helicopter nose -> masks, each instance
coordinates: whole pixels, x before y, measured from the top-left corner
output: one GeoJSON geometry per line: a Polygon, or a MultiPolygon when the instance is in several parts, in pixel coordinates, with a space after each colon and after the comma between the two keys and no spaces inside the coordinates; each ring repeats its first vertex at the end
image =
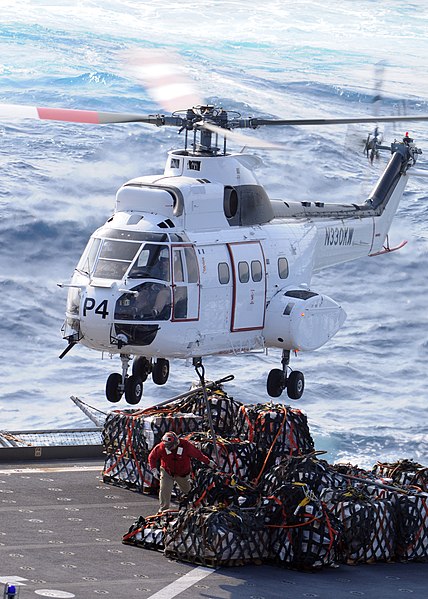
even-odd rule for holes
{"type": "Polygon", "coordinates": [[[112,321],[112,311],[109,306],[114,306],[110,289],[92,287],[88,286],[87,288],[81,291],[79,308],[80,328],[83,337],[86,343],[91,346],[109,348],[111,344],[110,334],[112,321]]]}

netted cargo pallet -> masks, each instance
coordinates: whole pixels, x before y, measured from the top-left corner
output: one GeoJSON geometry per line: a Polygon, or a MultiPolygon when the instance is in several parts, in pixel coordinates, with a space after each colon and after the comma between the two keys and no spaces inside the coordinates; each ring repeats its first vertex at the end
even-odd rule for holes
{"type": "MultiPolygon", "coordinates": [[[[207,398],[211,413],[212,421],[215,430],[218,435],[225,436],[234,435],[236,419],[240,408],[243,404],[230,397],[223,391],[219,389],[210,393],[207,398]]],[[[202,417],[204,421],[204,430],[209,430],[209,424],[206,403],[202,391],[190,398],[182,407],[183,411],[189,411],[202,417]]]]}
{"type": "Polygon", "coordinates": [[[258,491],[249,484],[241,480],[233,474],[221,472],[202,465],[200,465],[195,472],[191,490],[188,495],[188,503],[196,507],[201,505],[206,506],[227,506],[231,504],[242,507],[250,507],[255,505],[258,499],[259,495],[258,491]]]}
{"type": "Polygon", "coordinates": [[[106,456],[103,471],[103,482],[127,488],[138,492],[155,493],[159,490],[159,482],[153,476],[146,462],[142,462],[135,458],[128,452],[119,454],[110,454],[106,456]]]}
{"type": "Polygon", "coordinates": [[[240,407],[236,421],[235,429],[236,435],[243,439],[247,439],[255,443],[259,449],[265,453],[265,461],[262,468],[268,467],[277,462],[284,456],[306,454],[314,451],[314,443],[310,434],[306,416],[300,410],[277,404],[257,404],[255,405],[244,405],[240,407]]]}
{"type": "Polygon", "coordinates": [[[428,492],[428,468],[411,460],[404,459],[391,463],[378,462],[373,468],[373,473],[379,477],[389,479],[393,482],[400,485],[412,485],[418,487],[421,491],[428,492]]]}
{"type": "Polygon", "coordinates": [[[158,443],[165,432],[171,430],[180,434],[198,430],[202,425],[202,418],[193,414],[154,414],[149,416],[140,410],[115,410],[108,415],[103,430],[103,443],[106,456],[103,474],[104,482],[120,485],[141,492],[156,492],[159,486],[158,482],[152,475],[147,463],[148,454],[153,445],[158,443]]]}
{"type": "Polygon", "coordinates": [[[275,503],[269,498],[271,503],[267,505],[264,499],[265,519],[267,525],[272,531],[272,559],[279,565],[289,568],[303,570],[311,570],[334,564],[336,560],[338,543],[341,537],[342,527],[339,521],[331,514],[327,508],[310,490],[307,485],[298,483],[284,484],[278,489],[275,498],[275,503]]]}
{"type": "Polygon", "coordinates": [[[214,452],[214,444],[210,433],[204,433],[194,432],[185,437],[201,450],[206,455],[211,459],[217,461],[217,455],[218,455],[219,460],[217,464],[218,470],[225,473],[232,474],[244,480],[250,480],[255,476],[258,471],[259,459],[259,453],[255,443],[237,438],[228,438],[220,436],[216,436],[217,454],[214,452]]]}
{"type": "Polygon", "coordinates": [[[394,502],[388,499],[378,499],[371,497],[366,493],[350,486],[347,490],[325,489],[319,496],[331,512],[341,521],[344,530],[340,547],[340,561],[350,564],[365,563],[371,563],[379,561],[392,561],[395,555],[397,538],[396,521],[396,515],[394,507],[394,502]]]}
{"type": "Polygon", "coordinates": [[[138,421],[134,416],[134,411],[125,411],[113,412],[108,415],[103,430],[103,443],[106,456],[103,472],[103,482],[115,484],[139,491],[157,491],[158,483],[153,477],[147,465],[148,447],[141,426],[138,426],[138,421]]]}
{"type": "Polygon", "coordinates": [[[319,459],[313,455],[307,456],[292,456],[283,458],[280,463],[270,468],[263,476],[260,482],[260,486],[261,490],[264,495],[275,495],[277,489],[282,486],[285,482],[292,483],[305,483],[315,494],[319,494],[324,488],[339,488],[346,489],[349,485],[349,480],[345,478],[342,474],[338,472],[327,462],[319,459]]]}
{"type": "Polygon", "coordinates": [[[242,510],[238,508],[228,508],[218,509],[210,507],[200,507],[180,511],[174,526],[169,526],[165,533],[165,556],[193,563],[211,567],[244,565],[250,563],[259,563],[270,555],[270,535],[263,525],[255,519],[253,510],[242,510]]]}
{"type": "Polygon", "coordinates": [[[166,528],[171,522],[173,525],[177,518],[178,511],[168,511],[143,518],[142,515],[136,522],[131,525],[128,532],[123,536],[122,541],[124,544],[133,545],[147,549],[158,551],[163,551],[164,547],[164,537],[166,528]]]}
{"type": "Polygon", "coordinates": [[[406,561],[411,561],[428,562],[428,493],[421,493],[413,496],[400,494],[396,503],[397,515],[397,556],[399,560],[406,561]]]}

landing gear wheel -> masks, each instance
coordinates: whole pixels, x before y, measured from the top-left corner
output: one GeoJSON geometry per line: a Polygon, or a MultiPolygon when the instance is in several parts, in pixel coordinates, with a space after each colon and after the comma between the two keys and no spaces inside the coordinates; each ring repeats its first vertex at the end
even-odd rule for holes
{"type": "Polygon", "coordinates": [[[295,400],[300,399],[303,393],[304,389],[304,376],[302,372],[298,371],[292,371],[288,377],[287,386],[287,394],[289,398],[295,400]]]}
{"type": "Polygon", "coordinates": [[[167,359],[159,358],[154,364],[152,370],[152,379],[155,384],[159,385],[163,385],[167,382],[169,375],[169,362],[167,359]]]}
{"type": "Polygon", "coordinates": [[[280,369],[272,369],[269,373],[267,381],[267,392],[270,397],[279,397],[282,393],[286,386],[286,382],[284,372],[280,369]]]}
{"type": "Polygon", "coordinates": [[[134,405],[139,403],[143,393],[143,383],[140,377],[134,375],[130,375],[125,381],[125,398],[128,404],[134,405]]]}
{"type": "Polygon", "coordinates": [[[113,373],[109,375],[106,384],[106,394],[107,400],[113,403],[119,402],[122,396],[123,392],[121,387],[122,383],[122,376],[118,373],[113,373]]]}
{"type": "Polygon", "coordinates": [[[146,380],[152,369],[151,361],[146,358],[147,357],[141,356],[134,358],[132,369],[132,374],[141,378],[142,382],[146,381],[146,380]]]}

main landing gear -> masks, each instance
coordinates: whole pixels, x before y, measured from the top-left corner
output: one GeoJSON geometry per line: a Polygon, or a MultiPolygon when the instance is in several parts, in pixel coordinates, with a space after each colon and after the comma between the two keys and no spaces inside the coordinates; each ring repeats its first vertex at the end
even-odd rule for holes
{"type": "Polygon", "coordinates": [[[283,350],[281,364],[282,362],[282,369],[272,369],[269,373],[267,381],[267,391],[270,397],[279,397],[286,388],[287,390],[287,394],[290,399],[298,400],[302,396],[304,389],[304,376],[302,372],[298,371],[291,371],[288,373],[290,357],[290,350],[283,350]]]}
{"type": "Polygon", "coordinates": [[[120,354],[122,365],[122,374],[116,373],[109,374],[106,384],[106,396],[109,402],[115,403],[121,400],[123,393],[128,404],[135,405],[139,403],[143,394],[143,384],[151,373],[154,384],[162,385],[167,382],[169,374],[169,361],[159,357],[154,363],[143,356],[138,356],[134,358],[132,366],[132,374],[128,377],[128,371],[131,358],[130,354],[120,354]]]}

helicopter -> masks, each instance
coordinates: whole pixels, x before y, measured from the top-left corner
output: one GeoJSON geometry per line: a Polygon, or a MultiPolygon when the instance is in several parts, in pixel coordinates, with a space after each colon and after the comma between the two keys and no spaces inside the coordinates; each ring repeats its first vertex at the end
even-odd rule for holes
{"type": "Polygon", "coordinates": [[[154,96],[163,87],[155,81],[167,75],[170,89],[159,101],[171,114],[135,114],[27,106],[7,104],[0,105],[1,119],[32,118],[94,124],[137,123],[178,128],[184,137],[182,149],[169,151],[163,173],[138,177],[124,183],[117,192],[112,216],[92,234],[69,282],[60,285],[68,289],[65,322],[61,331],[68,345],[59,357],[63,358],[76,344],[120,357],[122,371],[109,374],[105,390],[108,401],[116,403],[124,396],[129,405],[140,403],[144,383],[150,375],[154,384],[163,386],[168,380],[171,359],[193,360],[195,367],[205,356],[233,354],[273,348],[282,350],[280,367],[271,369],[267,378],[267,394],[278,398],[285,390],[290,399],[300,399],[305,387],[304,374],[290,367],[292,352],[319,350],[341,329],[347,314],[334,299],[311,288],[312,274],[336,264],[398,250],[405,242],[390,248],[388,231],[418,156],[422,153],[408,134],[386,147],[377,132],[366,141],[366,152],[373,158],[381,149],[390,151],[391,157],[369,196],[361,203],[338,204],[321,201],[295,201],[270,199],[254,172],[261,159],[247,151],[229,152],[229,140],[245,147],[281,149],[285,146],[237,133],[237,129],[315,125],[330,125],[428,120],[428,115],[358,117],[318,119],[283,119],[248,117],[199,100],[170,65],[167,73],[149,61],[149,81],[154,96]],[[186,101],[189,108],[176,109],[186,101]]]}

